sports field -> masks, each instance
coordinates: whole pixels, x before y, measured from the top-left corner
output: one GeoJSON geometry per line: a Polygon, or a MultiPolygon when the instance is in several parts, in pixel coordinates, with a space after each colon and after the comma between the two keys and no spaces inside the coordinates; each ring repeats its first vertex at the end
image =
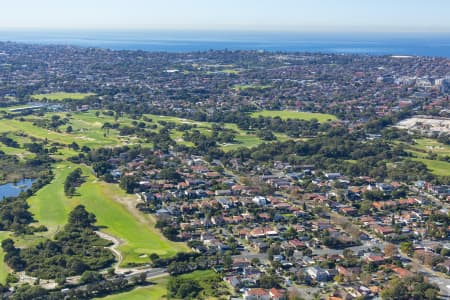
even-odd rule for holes
{"type": "Polygon", "coordinates": [[[251,114],[251,117],[257,117],[261,116],[266,117],[279,117],[285,120],[289,119],[308,120],[317,119],[320,123],[324,123],[337,120],[336,116],[329,114],[315,113],[307,112],[303,112],[283,110],[284,111],[276,110],[263,110],[261,111],[255,112],[251,114]]]}
{"type": "Polygon", "coordinates": [[[60,101],[68,99],[73,100],[82,100],[90,96],[96,95],[93,93],[76,93],[58,92],[54,92],[56,93],[42,94],[37,94],[32,96],[32,99],[36,100],[41,101],[45,99],[52,101],[60,101]]]}

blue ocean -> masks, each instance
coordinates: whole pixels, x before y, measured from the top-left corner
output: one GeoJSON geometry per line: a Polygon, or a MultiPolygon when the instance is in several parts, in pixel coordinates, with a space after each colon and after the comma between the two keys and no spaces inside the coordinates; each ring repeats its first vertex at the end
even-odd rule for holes
{"type": "Polygon", "coordinates": [[[217,50],[249,50],[297,52],[346,53],[376,55],[405,55],[450,57],[450,33],[311,33],[275,32],[183,31],[55,31],[0,31],[0,41],[9,41],[25,43],[69,45],[105,48],[117,50],[136,50],[174,52],[183,52],[217,50]]]}

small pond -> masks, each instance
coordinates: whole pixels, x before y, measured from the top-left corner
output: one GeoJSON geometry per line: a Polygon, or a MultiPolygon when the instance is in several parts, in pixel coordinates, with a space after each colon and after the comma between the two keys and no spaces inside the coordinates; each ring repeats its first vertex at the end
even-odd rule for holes
{"type": "Polygon", "coordinates": [[[9,183],[1,185],[0,186],[0,200],[7,197],[14,197],[18,196],[21,192],[26,190],[29,189],[36,180],[34,179],[23,179],[19,181],[14,183],[9,183]]]}

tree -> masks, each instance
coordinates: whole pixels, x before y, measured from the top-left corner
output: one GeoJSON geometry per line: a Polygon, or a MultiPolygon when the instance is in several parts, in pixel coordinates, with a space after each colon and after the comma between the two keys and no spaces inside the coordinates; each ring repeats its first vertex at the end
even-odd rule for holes
{"type": "Polygon", "coordinates": [[[156,261],[156,260],[160,259],[159,255],[155,253],[151,253],[149,257],[152,262],[156,261]]]}
{"type": "Polygon", "coordinates": [[[83,205],[78,205],[70,212],[69,216],[68,225],[71,226],[85,228],[91,228],[96,221],[96,218],[94,214],[87,212],[87,211],[83,205]]]}
{"type": "Polygon", "coordinates": [[[412,242],[403,242],[400,244],[400,248],[401,252],[407,254],[409,256],[411,256],[413,252],[413,246],[412,242]]]}
{"type": "Polygon", "coordinates": [[[105,136],[109,135],[109,132],[112,127],[112,125],[108,122],[106,122],[102,125],[101,130],[102,128],[105,132],[104,134],[105,136]]]}
{"type": "Polygon", "coordinates": [[[78,151],[80,147],[79,146],[76,142],[72,142],[68,147],[76,151],[78,151]]]}
{"type": "Polygon", "coordinates": [[[273,141],[277,139],[275,135],[274,135],[272,131],[268,130],[261,130],[257,132],[256,135],[263,140],[268,141],[273,141]]]}
{"type": "Polygon", "coordinates": [[[10,273],[7,275],[6,282],[9,286],[9,284],[17,283],[19,282],[19,278],[13,274],[10,273]]]}
{"type": "Polygon", "coordinates": [[[176,181],[180,181],[181,179],[181,177],[179,173],[173,168],[163,168],[158,175],[159,178],[162,179],[176,181]]]}
{"type": "Polygon", "coordinates": [[[280,288],[280,283],[281,281],[279,277],[274,274],[272,275],[266,274],[262,274],[259,280],[259,283],[260,287],[267,289],[276,288],[280,288]]]}
{"type": "Polygon", "coordinates": [[[251,264],[254,266],[258,266],[260,263],[260,259],[256,257],[254,257],[253,259],[252,257],[251,264]]]}
{"type": "Polygon", "coordinates": [[[179,232],[178,229],[172,226],[167,227],[163,228],[162,232],[164,236],[168,239],[172,241],[176,241],[177,240],[177,236],[179,232]]]}
{"type": "Polygon", "coordinates": [[[84,272],[83,273],[80,279],[80,284],[84,284],[91,283],[99,282],[104,279],[102,275],[102,274],[98,273],[100,272],[92,271],[89,270],[84,272]]]}
{"type": "Polygon", "coordinates": [[[135,189],[139,187],[139,184],[136,177],[134,176],[128,176],[124,175],[126,176],[122,176],[120,180],[119,186],[128,193],[130,194],[134,192],[135,189]]]}
{"type": "Polygon", "coordinates": [[[368,200],[363,200],[365,201],[362,201],[359,209],[359,213],[363,215],[369,213],[372,207],[372,202],[368,200]]]}
{"type": "Polygon", "coordinates": [[[9,238],[8,238],[4,240],[3,240],[1,244],[3,251],[6,253],[14,252],[18,250],[15,246],[15,244],[13,240],[9,238]]]}
{"type": "Polygon", "coordinates": [[[385,199],[384,198],[384,193],[378,190],[372,190],[374,191],[367,190],[367,191],[363,193],[363,198],[366,199],[373,201],[377,201],[385,199]]]}
{"type": "Polygon", "coordinates": [[[15,292],[11,299],[16,300],[37,299],[45,299],[47,292],[45,289],[39,286],[32,286],[28,284],[26,284],[18,287],[15,292]]]}
{"type": "Polygon", "coordinates": [[[74,195],[76,190],[76,187],[82,184],[83,183],[82,172],[81,168],[77,168],[68,175],[64,183],[64,191],[66,195],[70,197],[74,195]]]}
{"type": "Polygon", "coordinates": [[[231,256],[230,253],[227,253],[223,258],[223,262],[225,269],[229,269],[232,265],[233,261],[231,256]]]}
{"type": "Polygon", "coordinates": [[[81,274],[88,269],[88,266],[82,261],[78,258],[76,257],[74,257],[70,259],[67,264],[67,268],[74,271],[77,274],[81,274]]]}
{"type": "Polygon", "coordinates": [[[171,277],[167,285],[168,296],[171,298],[184,299],[195,299],[202,289],[198,282],[192,279],[184,279],[177,277],[171,277]]]}

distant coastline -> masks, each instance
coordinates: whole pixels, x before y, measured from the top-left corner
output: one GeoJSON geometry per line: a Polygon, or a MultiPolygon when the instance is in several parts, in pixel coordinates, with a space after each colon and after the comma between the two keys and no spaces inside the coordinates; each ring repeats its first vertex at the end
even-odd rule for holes
{"type": "Polygon", "coordinates": [[[450,58],[450,33],[330,33],[259,32],[181,31],[30,31],[10,31],[0,30],[0,41],[8,41],[33,44],[58,45],[67,45],[102,48],[117,50],[140,50],[156,52],[186,52],[229,49],[230,50],[251,50],[293,52],[312,52],[403,56],[436,56],[450,58]]]}

